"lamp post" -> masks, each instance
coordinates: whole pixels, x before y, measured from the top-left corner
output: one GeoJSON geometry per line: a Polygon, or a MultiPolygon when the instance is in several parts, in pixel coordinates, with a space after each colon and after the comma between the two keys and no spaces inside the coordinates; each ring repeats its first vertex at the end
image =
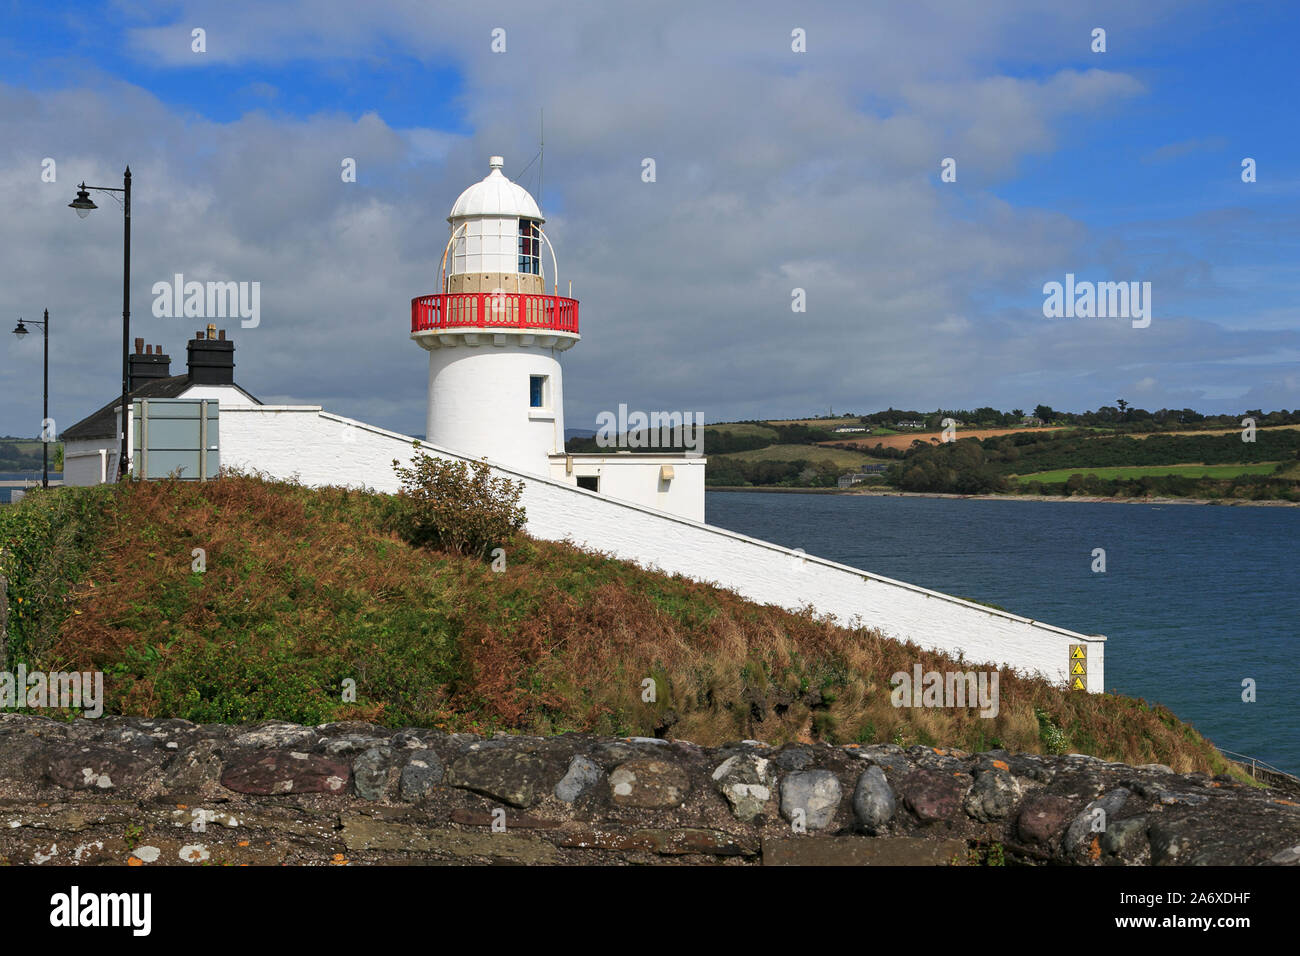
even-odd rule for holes
{"type": "MultiPolygon", "coordinates": [[[[49,314],[47,308],[44,312],[44,321],[31,320],[28,324],[39,327],[43,330],[44,348],[43,420],[42,418],[41,438],[43,449],[43,467],[42,488],[49,489],[49,479],[48,446],[51,437],[48,430],[49,424],[48,403],[49,385],[48,366],[48,336],[49,314]]],[[[29,333],[24,321],[21,317],[12,333],[21,340],[29,333]]]]}
{"type": "Polygon", "coordinates": [[[127,421],[130,413],[129,396],[130,391],[129,350],[131,214],[131,195],[132,175],[128,165],[124,174],[124,187],[120,189],[109,187],[87,187],[83,180],[75,198],[69,205],[84,220],[98,206],[89,197],[88,190],[104,191],[111,194],[122,193],[124,198],[119,201],[124,211],[124,264],[123,287],[122,387],[120,417],[120,427],[119,480],[128,474],[127,421]]]}

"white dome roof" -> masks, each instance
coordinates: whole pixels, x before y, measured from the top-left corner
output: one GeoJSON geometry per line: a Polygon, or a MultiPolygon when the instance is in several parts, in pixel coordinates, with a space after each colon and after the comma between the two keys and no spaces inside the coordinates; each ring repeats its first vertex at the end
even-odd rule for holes
{"type": "Polygon", "coordinates": [[[449,221],[469,217],[497,216],[535,219],[544,221],[538,206],[527,190],[511,181],[502,174],[503,158],[494,155],[490,160],[491,171],[487,177],[465,190],[456,201],[448,217],[449,221]]]}

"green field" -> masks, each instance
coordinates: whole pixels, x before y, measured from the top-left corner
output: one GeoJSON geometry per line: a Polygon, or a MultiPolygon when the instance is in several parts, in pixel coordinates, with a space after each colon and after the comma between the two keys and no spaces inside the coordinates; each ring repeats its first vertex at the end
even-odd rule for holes
{"type": "Polygon", "coordinates": [[[777,419],[767,420],[773,424],[778,424],[783,426],[800,425],[817,428],[831,429],[840,425],[857,425],[861,423],[857,416],[842,416],[833,418],[814,418],[783,420],[777,419]]]}
{"type": "Polygon", "coordinates": [[[776,430],[759,425],[748,423],[725,423],[705,425],[705,443],[707,448],[709,432],[729,432],[736,438],[742,437],[757,436],[774,440],[779,436],[776,430]]]}
{"type": "MultiPolygon", "coordinates": [[[[838,467],[848,469],[871,463],[888,463],[885,459],[874,458],[860,453],[845,450],[814,445],[786,444],[777,444],[762,448],[711,456],[715,458],[726,458],[749,462],[764,461],[790,461],[805,460],[814,464],[829,462],[838,467]]],[[[706,436],[704,451],[708,456],[708,444],[706,436]]]]}
{"type": "Polygon", "coordinates": [[[1194,478],[1230,479],[1245,475],[1264,475],[1273,473],[1278,462],[1243,465],[1188,465],[1109,467],[1061,469],[1016,476],[1021,483],[1035,481],[1045,483],[1066,482],[1073,474],[1094,475],[1102,479],[1133,479],[1142,477],[1173,475],[1194,478]]]}

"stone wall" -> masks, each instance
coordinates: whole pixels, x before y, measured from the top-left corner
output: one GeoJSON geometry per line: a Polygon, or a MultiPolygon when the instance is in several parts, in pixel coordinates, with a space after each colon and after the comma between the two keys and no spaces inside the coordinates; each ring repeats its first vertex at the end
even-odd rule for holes
{"type": "Polygon", "coordinates": [[[684,742],[637,738],[475,736],[418,729],[396,731],[354,721],[311,728],[278,722],[241,727],[117,717],[66,722],[18,714],[0,714],[0,863],[89,865],[457,863],[582,864],[634,863],[833,864],[1063,863],[1085,865],[1162,864],[1296,864],[1300,859],[1300,797],[1156,766],[1128,767],[1078,755],[1049,757],[1001,752],[970,754],[924,747],[788,745],[777,750],[754,740],[708,749],[684,742]]]}

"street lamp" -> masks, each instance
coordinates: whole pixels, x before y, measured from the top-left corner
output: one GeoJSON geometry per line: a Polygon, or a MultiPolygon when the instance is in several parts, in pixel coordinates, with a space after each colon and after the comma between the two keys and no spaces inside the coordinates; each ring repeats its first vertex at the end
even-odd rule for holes
{"type": "Polygon", "coordinates": [[[119,480],[128,474],[127,422],[130,411],[129,401],[130,385],[129,351],[131,212],[131,195],[132,175],[128,165],[124,174],[124,187],[120,189],[109,187],[87,187],[84,181],[80,184],[75,200],[68,204],[83,220],[98,206],[89,197],[89,190],[123,194],[123,199],[119,200],[124,212],[124,261],[123,294],[122,383],[120,422],[119,480]]]}
{"type": "MultiPolygon", "coordinates": [[[[48,336],[49,314],[47,308],[44,312],[44,321],[32,321],[28,324],[42,328],[44,340],[44,376],[43,399],[43,416],[41,432],[41,437],[43,449],[43,467],[42,488],[48,489],[49,481],[48,445],[51,437],[48,430],[49,423],[48,404],[49,383],[48,368],[48,336]]],[[[29,332],[21,317],[13,333],[21,342],[29,332]]]]}
{"type": "Polygon", "coordinates": [[[75,199],[68,207],[75,209],[80,218],[85,219],[92,210],[98,208],[96,204],[90,199],[87,189],[83,181],[75,199]]]}

